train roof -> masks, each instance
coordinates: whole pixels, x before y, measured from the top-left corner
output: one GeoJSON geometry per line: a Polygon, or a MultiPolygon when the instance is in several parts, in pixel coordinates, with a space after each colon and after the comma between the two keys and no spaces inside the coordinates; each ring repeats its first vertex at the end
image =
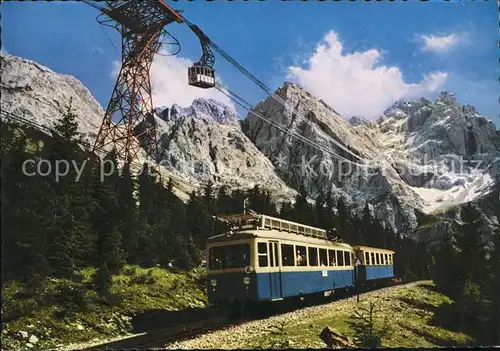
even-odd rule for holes
{"type": "Polygon", "coordinates": [[[313,237],[321,239],[327,239],[326,230],[310,226],[295,222],[289,221],[279,218],[257,213],[251,210],[240,213],[232,214],[228,215],[214,216],[214,218],[228,225],[230,230],[240,232],[246,230],[264,229],[277,230],[305,236],[309,237],[313,237]]]}
{"type": "Polygon", "coordinates": [[[234,241],[244,239],[256,238],[282,240],[291,241],[296,243],[328,246],[341,249],[352,250],[350,245],[325,239],[316,238],[293,233],[270,229],[257,229],[253,230],[247,230],[228,233],[213,236],[208,239],[209,243],[234,241]]]}
{"type": "Polygon", "coordinates": [[[394,253],[395,251],[388,249],[377,248],[373,247],[365,246],[354,246],[352,247],[356,250],[365,251],[379,252],[388,253],[394,253]]]}

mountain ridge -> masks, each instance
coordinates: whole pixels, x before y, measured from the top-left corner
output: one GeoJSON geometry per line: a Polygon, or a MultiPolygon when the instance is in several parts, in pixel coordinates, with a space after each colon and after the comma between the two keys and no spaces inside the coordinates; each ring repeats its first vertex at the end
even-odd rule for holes
{"type": "MultiPolygon", "coordinates": [[[[158,143],[164,169],[193,183],[214,182],[217,186],[224,185],[247,188],[259,185],[273,193],[278,201],[292,201],[300,185],[305,185],[310,197],[314,198],[320,193],[332,191],[336,200],[343,198],[354,213],[359,213],[367,202],[372,205],[376,216],[400,232],[410,231],[418,226],[418,214],[438,212],[483,197],[491,186],[492,180],[500,171],[500,135],[492,121],[479,114],[473,106],[460,104],[452,93],[444,91],[434,101],[424,98],[408,101],[396,101],[376,120],[368,120],[360,115],[347,120],[326,103],[293,83],[286,82],[275,92],[294,109],[286,108],[270,97],[254,106],[252,111],[285,128],[286,134],[250,113],[242,120],[231,107],[212,99],[195,99],[190,107],[182,107],[177,104],[155,108],[158,130],[158,143]],[[371,173],[361,172],[355,164],[367,165],[371,173]],[[289,133],[295,133],[308,139],[309,144],[289,133]],[[462,168],[457,170],[452,165],[458,159],[462,168]],[[313,175],[322,168],[329,170],[324,174],[313,175]],[[331,153],[336,154],[345,160],[342,164],[331,153]],[[484,164],[477,166],[470,163],[480,161],[484,164]],[[303,174],[305,168],[310,174],[303,174]]],[[[57,98],[68,101],[72,95],[74,106],[78,111],[81,130],[91,142],[96,137],[104,111],[88,90],[74,77],[59,74],[33,61],[2,53],[2,108],[13,113],[20,113],[35,122],[48,125],[63,111],[56,102],[57,98]]]]}

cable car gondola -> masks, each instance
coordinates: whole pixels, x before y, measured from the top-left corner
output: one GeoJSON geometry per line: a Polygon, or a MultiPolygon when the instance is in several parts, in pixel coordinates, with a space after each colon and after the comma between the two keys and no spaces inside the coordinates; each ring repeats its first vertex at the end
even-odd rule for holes
{"type": "Polygon", "coordinates": [[[198,36],[202,49],[202,56],[199,61],[193,64],[193,66],[188,69],[188,83],[189,85],[201,88],[211,88],[215,87],[215,71],[213,67],[214,63],[214,56],[211,50],[209,38],[195,25],[188,25],[194,33],[198,36]]]}
{"type": "Polygon", "coordinates": [[[196,64],[188,69],[188,83],[189,85],[201,88],[210,88],[215,87],[215,71],[212,67],[199,65],[196,64]]]}

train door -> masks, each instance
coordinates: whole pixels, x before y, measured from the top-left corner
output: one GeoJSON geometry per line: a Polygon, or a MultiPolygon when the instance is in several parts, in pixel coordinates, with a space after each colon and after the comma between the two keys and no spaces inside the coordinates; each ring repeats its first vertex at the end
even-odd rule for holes
{"type": "Polygon", "coordinates": [[[279,262],[279,258],[278,243],[277,241],[269,241],[270,265],[270,292],[271,300],[282,300],[281,272],[279,262]]]}

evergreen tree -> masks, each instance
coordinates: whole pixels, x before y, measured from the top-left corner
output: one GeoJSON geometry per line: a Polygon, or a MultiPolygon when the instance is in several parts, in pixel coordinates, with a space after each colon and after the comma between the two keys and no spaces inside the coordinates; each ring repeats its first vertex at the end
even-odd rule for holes
{"type": "Polygon", "coordinates": [[[141,228],[138,217],[138,210],[134,194],[135,188],[135,183],[132,177],[129,163],[125,163],[121,173],[121,179],[117,191],[117,200],[118,200],[121,222],[120,231],[122,234],[123,249],[129,263],[136,263],[138,259],[136,251],[137,251],[137,236],[141,228]]]}
{"type": "Polygon", "coordinates": [[[457,244],[460,248],[459,261],[462,265],[462,271],[466,275],[474,279],[478,279],[483,274],[484,270],[485,252],[484,245],[481,240],[482,234],[480,219],[481,213],[472,205],[467,205],[463,207],[461,214],[462,224],[459,229],[459,234],[457,237],[457,244]]]}
{"type": "Polygon", "coordinates": [[[343,239],[343,241],[348,243],[352,241],[352,236],[350,232],[349,233],[350,227],[350,216],[346,206],[342,197],[341,196],[338,202],[337,207],[336,227],[338,228],[338,232],[339,236],[343,239]]]}
{"type": "Polygon", "coordinates": [[[435,256],[435,274],[434,281],[441,291],[452,297],[456,297],[458,294],[461,286],[462,286],[460,269],[458,261],[457,251],[454,244],[455,241],[453,237],[450,233],[446,232],[442,236],[437,250],[435,256]]]}
{"type": "Polygon", "coordinates": [[[296,221],[303,224],[310,225],[314,225],[314,212],[312,207],[307,200],[307,191],[304,184],[301,184],[299,188],[298,194],[295,199],[294,210],[294,216],[296,221]]]}
{"type": "Polygon", "coordinates": [[[235,210],[232,205],[233,205],[231,196],[229,194],[228,188],[225,184],[219,188],[217,196],[216,205],[217,211],[215,211],[219,214],[226,214],[230,213],[235,212],[235,210]]]}
{"type": "Polygon", "coordinates": [[[272,199],[270,193],[261,189],[257,184],[255,187],[247,192],[247,197],[249,201],[249,208],[256,212],[272,216],[276,216],[278,214],[277,211],[276,206],[272,203],[272,199]]]}
{"type": "MultiPolygon", "coordinates": [[[[50,191],[40,177],[23,174],[23,163],[33,158],[25,150],[27,143],[32,141],[16,126],[9,126],[2,123],[2,165],[1,170],[2,186],[2,276],[7,279],[18,278],[36,281],[40,278],[51,274],[51,269],[46,259],[48,244],[48,238],[44,226],[46,219],[51,215],[45,202],[45,198],[50,191]],[[12,133],[13,128],[18,133],[12,133]]],[[[33,172],[34,166],[24,169],[29,173],[33,172]]]]}
{"type": "Polygon", "coordinates": [[[314,226],[321,228],[326,228],[327,224],[327,219],[326,200],[326,196],[321,193],[316,197],[314,208],[315,215],[314,220],[314,226]]]}
{"type": "Polygon", "coordinates": [[[159,214],[155,212],[154,203],[157,196],[158,197],[155,176],[150,173],[147,164],[144,164],[138,177],[139,191],[139,202],[138,215],[140,227],[137,233],[136,248],[137,259],[142,263],[147,265],[152,263],[152,258],[151,254],[153,247],[153,237],[155,234],[155,223],[159,218],[159,214]]]}
{"type": "Polygon", "coordinates": [[[486,267],[488,278],[486,281],[485,290],[488,300],[491,301],[489,311],[488,322],[487,324],[490,336],[489,340],[489,344],[500,345],[500,293],[499,295],[500,287],[500,226],[498,226],[493,234],[493,249],[487,262],[486,267]]]}
{"type": "Polygon", "coordinates": [[[279,213],[279,217],[286,220],[292,221],[296,221],[296,220],[292,203],[288,202],[285,202],[284,204],[283,202],[279,213]]]}
{"type": "Polygon", "coordinates": [[[56,121],[54,128],[57,132],[53,139],[46,148],[46,157],[52,165],[62,161],[69,168],[64,176],[58,177],[54,166],[50,175],[43,178],[46,187],[50,188],[47,198],[47,207],[53,213],[48,218],[44,229],[48,236],[48,249],[47,258],[55,275],[67,277],[71,276],[75,268],[84,264],[89,254],[88,246],[91,236],[88,218],[89,214],[89,199],[88,188],[85,181],[80,181],[75,171],[68,165],[71,163],[84,166],[85,156],[76,141],[80,137],[77,128],[76,116],[72,109],[71,100],[66,111],[60,119],[56,121]]]}
{"type": "Polygon", "coordinates": [[[120,209],[117,196],[120,185],[120,178],[118,174],[118,164],[116,150],[113,149],[104,159],[115,170],[112,174],[106,177],[101,182],[101,174],[94,174],[93,188],[94,192],[93,196],[96,204],[92,214],[94,231],[97,233],[97,241],[96,245],[97,253],[97,263],[103,270],[105,266],[109,274],[117,274],[124,264],[124,254],[122,246],[122,239],[121,232],[122,226],[120,209]]]}

